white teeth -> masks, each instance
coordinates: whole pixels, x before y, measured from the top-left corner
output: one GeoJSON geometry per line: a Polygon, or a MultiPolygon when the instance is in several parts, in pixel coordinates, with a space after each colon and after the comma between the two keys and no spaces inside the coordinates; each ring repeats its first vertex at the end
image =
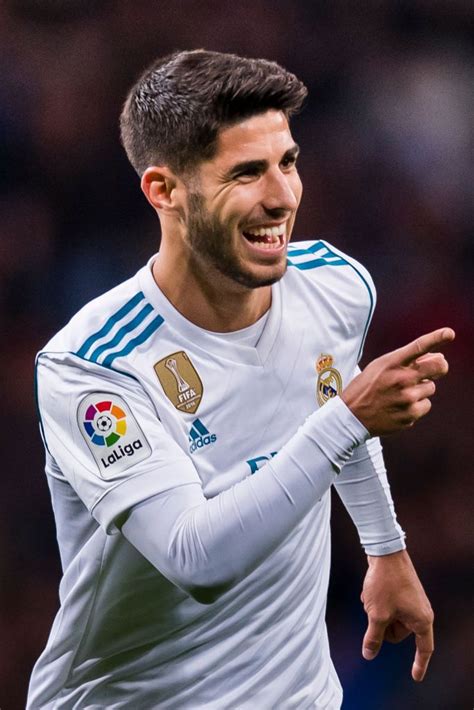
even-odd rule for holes
{"type": "MultiPolygon", "coordinates": [[[[255,247],[256,246],[260,248],[269,249],[270,249],[274,248],[275,244],[275,241],[270,242],[272,243],[266,242],[260,242],[258,241],[253,243],[255,247]]],[[[277,243],[279,243],[278,241],[277,239],[277,243]]]]}
{"type": "Polygon", "coordinates": [[[247,233],[254,236],[277,237],[282,236],[285,232],[285,223],[283,223],[278,226],[270,227],[262,227],[250,229],[246,230],[247,233]]]}

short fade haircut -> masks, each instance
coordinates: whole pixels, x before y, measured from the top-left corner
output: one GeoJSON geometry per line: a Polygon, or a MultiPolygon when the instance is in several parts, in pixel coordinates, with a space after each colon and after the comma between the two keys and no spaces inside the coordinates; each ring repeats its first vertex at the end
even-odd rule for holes
{"type": "Polygon", "coordinates": [[[140,177],[150,165],[167,165],[177,174],[190,174],[200,162],[210,159],[216,154],[218,130],[230,126],[240,121],[271,109],[280,110],[289,118],[300,110],[307,93],[306,87],[297,77],[274,62],[263,59],[244,58],[236,55],[202,50],[177,52],[157,60],[144,72],[128,94],[120,119],[122,143],[130,161],[140,177]]]}

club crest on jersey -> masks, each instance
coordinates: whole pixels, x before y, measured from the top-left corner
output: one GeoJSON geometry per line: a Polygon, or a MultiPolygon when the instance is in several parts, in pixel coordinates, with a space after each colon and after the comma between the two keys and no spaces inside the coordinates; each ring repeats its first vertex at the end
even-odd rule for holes
{"type": "Polygon", "coordinates": [[[342,392],[342,378],[340,373],[333,365],[334,357],[329,354],[321,354],[316,363],[316,370],[318,374],[316,393],[318,402],[321,406],[329,400],[342,392]]]}
{"type": "Polygon", "coordinates": [[[166,356],[154,365],[154,369],[158,378],[167,397],[171,402],[175,408],[184,413],[196,413],[203,395],[203,386],[201,380],[188,355],[183,350],[166,356]]]}

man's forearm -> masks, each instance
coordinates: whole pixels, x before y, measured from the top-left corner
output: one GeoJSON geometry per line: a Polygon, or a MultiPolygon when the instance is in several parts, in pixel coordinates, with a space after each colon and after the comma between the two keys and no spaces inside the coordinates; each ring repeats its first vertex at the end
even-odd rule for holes
{"type": "Polygon", "coordinates": [[[405,534],[397,521],[383,458],[381,444],[377,437],[359,445],[335,482],[336,489],[357,528],[361,542],[367,554],[373,556],[390,554],[405,548],[405,534]]]}
{"type": "Polygon", "coordinates": [[[173,582],[190,593],[200,602],[212,601],[252,571],[282,542],[329,488],[358,443],[367,436],[367,432],[346,407],[339,397],[312,415],[281,451],[254,476],[250,476],[211,499],[205,499],[200,486],[183,486],[161,494],[134,508],[122,528],[123,534],[151,563],[173,582]]]}

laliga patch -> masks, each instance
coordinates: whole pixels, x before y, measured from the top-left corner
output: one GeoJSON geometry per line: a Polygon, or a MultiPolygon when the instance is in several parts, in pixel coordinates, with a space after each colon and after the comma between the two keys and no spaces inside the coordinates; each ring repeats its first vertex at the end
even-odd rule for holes
{"type": "Polygon", "coordinates": [[[84,398],[79,405],[77,414],[78,426],[98,466],[100,475],[104,479],[111,479],[120,474],[151,455],[151,448],[129,407],[120,396],[102,392],[95,392],[84,398]]]}

